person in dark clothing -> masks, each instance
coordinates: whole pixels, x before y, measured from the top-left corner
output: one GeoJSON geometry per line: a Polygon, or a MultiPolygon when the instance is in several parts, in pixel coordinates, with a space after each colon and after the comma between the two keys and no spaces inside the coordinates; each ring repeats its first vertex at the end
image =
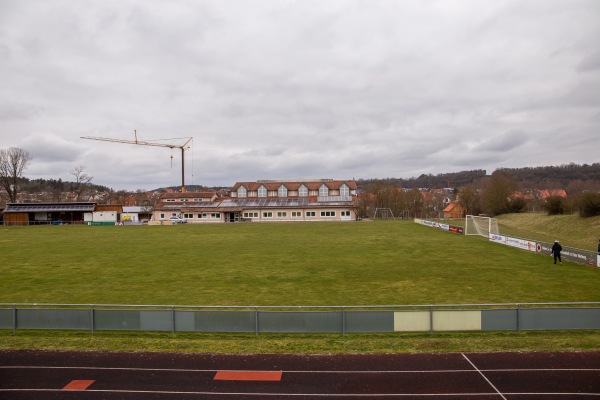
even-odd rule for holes
{"type": "Polygon", "coordinates": [[[599,238],[598,249],[598,255],[600,255],[600,240],[599,238]]]}
{"type": "Polygon", "coordinates": [[[551,253],[554,257],[554,264],[556,264],[557,260],[557,258],[561,265],[562,263],[561,256],[562,246],[560,245],[558,240],[556,240],[553,245],[552,248],[552,253],[551,253]]]}

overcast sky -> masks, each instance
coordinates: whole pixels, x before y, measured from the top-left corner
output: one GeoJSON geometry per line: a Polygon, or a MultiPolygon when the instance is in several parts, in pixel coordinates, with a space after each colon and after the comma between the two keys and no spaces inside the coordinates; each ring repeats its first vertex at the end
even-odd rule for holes
{"type": "Polygon", "coordinates": [[[176,1],[71,0],[0,0],[0,148],[19,147],[29,151],[33,159],[25,177],[73,180],[69,172],[82,165],[95,183],[118,189],[148,189],[181,184],[181,150],[86,140],[81,135],[134,140],[134,128],[140,139],[181,145],[192,136],[191,148],[186,151],[186,184],[232,186],[235,182],[268,179],[331,178],[335,179],[405,177],[485,168],[489,174],[498,168],[600,162],[600,1],[596,0],[442,0],[438,1],[416,0],[203,0],[176,1]]]}

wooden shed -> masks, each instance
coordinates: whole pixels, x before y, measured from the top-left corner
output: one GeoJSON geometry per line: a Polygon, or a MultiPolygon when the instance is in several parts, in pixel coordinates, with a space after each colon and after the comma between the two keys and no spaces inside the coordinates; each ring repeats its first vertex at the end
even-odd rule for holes
{"type": "Polygon", "coordinates": [[[457,219],[464,218],[465,216],[465,212],[463,208],[457,201],[452,201],[443,211],[445,220],[446,219],[457,219]]]}
{"type": "Polygon", "coordinates": [[[4,225],[16,225],[71,224],[79,224],[83,223],[85,213],[93,212],[97,203],[85,202],[69,202],[67,203],[8,203],[3,213],[4,225]]]}

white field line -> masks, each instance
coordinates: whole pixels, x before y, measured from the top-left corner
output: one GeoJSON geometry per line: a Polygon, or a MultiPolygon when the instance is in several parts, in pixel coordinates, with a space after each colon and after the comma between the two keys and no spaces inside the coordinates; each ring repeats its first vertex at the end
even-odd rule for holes
{"type": "Polygon", "coordinates": [[[506,398],[493,384],[485,375],[483,372],[478,369],[475,365],[466,355],[461,353],[462,355],[473,367],[488,383],[502,398],[502,399],[507,400],[506,398]]]}

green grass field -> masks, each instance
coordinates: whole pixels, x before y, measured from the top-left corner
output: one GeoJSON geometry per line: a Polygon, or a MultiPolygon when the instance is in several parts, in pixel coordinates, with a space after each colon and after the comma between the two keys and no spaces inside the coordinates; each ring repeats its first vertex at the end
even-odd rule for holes
{"type": "Polygon", "coordinates": [[[553,266],[549,258],[492,243],[480,237],[467,237],[443,232],[406,221],[379,221],[353,223],[237,224],[124,227],[53,226],[0,229],[0,242],[3,247],[0,288],[0,302],[213,305],[375,305],[600,301],[600,270],[569,263],[560,268],[553,266]]]}
{"type": "MultiPolygon", "coordinates": [[[[418,225],[410,221],[367,221],[355,223],[297,223],[154,226],[98,226],[0,227],[2,262],[0,266],[0,303],[41,303],[219,305],[378,305],[549,302],[600,302],[600,269],[568,263],[556,268],[550,258],[489,242],[483,238],[457,235],[418,225]]],[[[306,336],[265,335],[258,338],[235,335],[178,335],[174,338],[162,334],[138,333],[99,333],[93,337],[73,332],[4,332],[0,333],[0,348],[63,348],[254,352],[363,352],[488,350],[492,347],[499,350],[546,349],[600,349],[600,336],[595,332],[543,332],[526,334],[538,340],[523,340],[523,333],[482,334],[392,335],[306,336]],[[398,339],[409,341],[400,346],[398,339]]],[[[582,230],[577,222],[563,221],[560,231],[553,232],[561,238],[582,230]]],[[[511,234],[536,232],[529,226],[522,231],[512,228],[511,234]]],[[[585,240],[596,244],[596,229],[585,240]]]]}

